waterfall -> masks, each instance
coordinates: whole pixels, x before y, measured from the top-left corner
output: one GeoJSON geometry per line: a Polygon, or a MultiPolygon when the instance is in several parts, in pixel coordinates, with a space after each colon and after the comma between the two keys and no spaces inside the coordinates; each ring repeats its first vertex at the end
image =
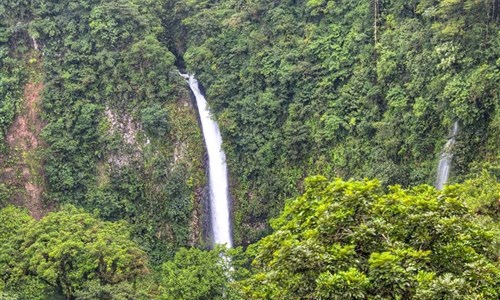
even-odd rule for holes
{"type": "Polygon", "coordinates": [[[228,178],[227,173],[226,158],[221,146],[222,140],[218,124],[212,118],[207,106],[206,99],[200,90],[198,82],[193,75],[179,74],[189,80],[189,85],[195,96],[201,122],[204,137],[208,154],[209,164],[209,181],[211,216],[212,231],[215,244],[224,244],[228,247],[232,247],[229,207],[228,178]]]}
{"type": "Polygon", "coordinates": [[[436,187],[439,190],[443,189],[444,185],[447,183],[449,175],[453,153],[453,147],[455,143],[455,138],[457,134],[459,129],[457,120],[456,122],[454,122],[451,135],[444,147],[442,151],[438,166],[437,172],[436,187]]]}
{"type": "Polygon", "coordinates": [[[31,37],[33,44],[34,49],[37,50],[39,49],[37,48],[39,48],[35,38],[33,37],[31,37]]]}

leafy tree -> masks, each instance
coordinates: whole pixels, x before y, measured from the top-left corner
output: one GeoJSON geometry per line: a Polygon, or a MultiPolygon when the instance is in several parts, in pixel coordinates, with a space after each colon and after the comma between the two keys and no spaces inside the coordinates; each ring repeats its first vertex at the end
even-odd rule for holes
{"type": "Polygon", "coordinates": [[[168,122],[168,111],[159,105],[153,105],[153,106],[145,108],[141,111],[141,120],[144,125],[144,129],[152,135],[161,137],[166,135],[169,129],[168,122]]]}
{"type": "Polygon", "coordinates": [[[159,299],[171,300],[176,299],[182,300],[185,299],[201,300],[218,299],[239,299],[230,286],[230,279],[234,270],[231,266],[230,256],[221,247],[211,251],[205,251],[195,248],[187,249],[182,247],[176,254],[173,260],[165,262],[162,266],[161,273],[161,289],[162,293],[159,299]]]}
{"type": "Polygon", "coordinates": [[[60,293],[69,299],[74,298],[77,293],[84,294],[90,290],[100,290],[104,296],[106,291],[118,291],[122,289],[134,290],[131,284],[148,272],[147,259],[144,252],[131,240],[127,226],[125,222],[114,223],[101,221],[91,215],[68,205],[59,212],[50,213],[39,221],[34,221],[25,213],[11,207],[3,209],[0,215],[4,221],[1,225],[0,231],[4,233],[2,238],[10,240],[5,242],[0,250],[3,266],[2,281],[8,291],[12,291],[24,299],[44,299],[44,295],[51,291],[60,293]]]}
{"type": "Polygon", "coordinates": [[[22,229],[34,221],[25,210],[20,209],[13,206],[8,206],[0,210],[0,269],[2,270],[0,274],[0,291],[3,291],[14,299],[28,299],[33,300],[40,299],[44,299],[44,294],[50,291],[47,285],[38,278],[30,274],[26,274],[19,261],[23,259],[19,251],[19,245],[22,240],[22,229]]]}
{"type": "Polygon", "coordinates": [[[466,203],[473,213],[489,217],[496,221],[500,220],[500,203],[499,199],[500,191],[500,184],[498,178],[499,173],[495,174],[495,168],[486,168],[461,184],[452,185],[447,188],[447,194],[455,197],[466,203]]]}
{"type": "MultiPolygon", "coordinates": [[[[111,284],[103,285],[97,280],[86,282],[80,290],[75,292],[75,298],[81,300],[91,300],[95,299],[112,300],[119,300],[152,299],[147,294],[137,290],[138,288],[134,287],[135,284],[128,282],[123,282],[116,284],[111,284]]],[[[139,289],[143,289],[143,282],[139,282],[139,289]]]]}
{"type": "Polygon", "coordinates": [[[461,197],[461,189],[467,190],[469,184],[460,185],[438,192],[433,188],[425,185],[406,190],[398,186],[390,187],[386,193],[378,181],[345,182],[339,179],[329,182],[324,177],[317,176],[306,179],[305,194],[287,203],[284,212],[272,222],[274,232],[249,248],[248,253],[253,256],[253,275],[239,284],[247,299],[476,299],[480,298],[493,299],[499,297],[500,275],[500,264],[498,260],[499,226],[488,218],[479,217],[471,213],[461,197]]]}

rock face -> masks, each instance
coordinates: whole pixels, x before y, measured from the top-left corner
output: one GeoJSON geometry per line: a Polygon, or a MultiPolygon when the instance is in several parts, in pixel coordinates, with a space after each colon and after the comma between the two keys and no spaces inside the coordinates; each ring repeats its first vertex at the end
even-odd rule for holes
{"type": "Polygon", "coordinates": [[[108,158],[108,162],[113,166],[119,168],[128,165],[135,160],[141,160],[144,146],[146,146],[151,142],[146,138],[145,143],[140,143],[137,138],[138,133],[144,133],[141,124],[135,121],[129,114],[122,112],[118,113],[109,108],[106,108],[105,113],[106,118],[110,125],[109,135],[117,134],[120,135],[123,142],[123,146],[118,153],[114,153],[108,158]]]}
{"type": "Polygon", "coordinates": [[[9,148],[6,156],[2,158],[3,169],[2,180],[13,190],[12,202],[17,205],[26,207],[34,218],[39,219],[48,211],[43,202],[44,178],[41,159],[39,153],[43,147],[43,143],[40,137],[44,124],[40,117],[40,111],[39,106],[42,92],[44,87],[42,82],[36,83],[30,82],[25,86],[23,99],[24,101],[21,112],[17,115],[7,133],[6,138],[6,142],[9,148]]]}
{"type": "Polygon", "coordinates": [[[142,211],[150,211],[150,216],[165,214],[175,201],[189,202],[186,214],[186,220],[174,221],[168,218],[157,220],[149,219],[157,226],[155,235],[157,239],[171,242],[179,238],[175,228],[176,223],[182,222],[187,229],[184,243],[192,246],[204,244],[207,235],[204,231],[209,214],[204,209],[208,191],[204,188],[205,184],[204,156],[203,137],[197,123],[196,112],[190,104],[190,99],[187,87],[183,86],[177,101],[168,104],[164,106],[168,112],[170,129],[165,135],[156,135],[147,130],[139,116],[137,111],[114,107],[110,103],[104,108],[102,117],[104,132],[110,141],[104,151],[98,169],[99,173],[97,179],[99,188],[103,190],[111,190],[117,188],[111,184],[122,176],[126,177],[132,170],[140,175],[142,199],[134,204],[142,211]],[[175,189],[175,193],[171,193],[169,189],[175,189]]]}

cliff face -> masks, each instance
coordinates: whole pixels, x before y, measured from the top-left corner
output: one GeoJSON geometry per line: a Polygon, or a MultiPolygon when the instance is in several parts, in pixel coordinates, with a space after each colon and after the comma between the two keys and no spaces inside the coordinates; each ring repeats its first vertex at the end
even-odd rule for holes
{"type": "Polygon", "coordinates": [[[351,0],[245,1],[172,1],[179,22],[175,32],[187,33],[184,44],[173,38],[172,42],[184,56],[187,68],[206,86],[212,112],[220,125],[229,169],[232,175],[232,190],[235,206],[235,240],[244,244],[257,240],[270,230],[268,220],[276,216],[288,198],[301,192],[305,176],[312,174],[322,174],[332,178],[379,178],[385,185],[398,184],[405,186],[435,183],[438,161],[450,128],[457,121],[461,129],[457,137],[450,174],[450,183],[459,182],[471,176],[484,165],[499,165],[498,147],[493,146],[498,139],[499,83],[499,14],[498,1],[481,0],[441,1],[355,1],[351,0]]]}
{"type": "Polygon", "coordinates": [[[204,146],[195,111],[192,106],[188,87],[178,75],[174,63],[175,59],[160,38],[160,23],[154,3],[121,2],[117,4],[89,0],[80,2],[66,1],[56,4],[49,1],[38,1],[32,6],[9,2],[0,4],[0,67],[1,71],[0,100],[0,127],[2,135],[0,199],[1,205],[9,203],[24,207],[37,219],[65,204],[73,204],[86,209],[107,220],[126,220],[131,223],[134,236],[152,256],[153,261],[161,261],[179,246],[203,244],[203,189],[205,185],[204,146]]]}
{"type": "Polygon", "coordinates": [[[108,205],[112,210],[105,212],[107,219],[128,218],[122,211],[132,205],[143,220],[139,221],[156,227],[152,234],[160,240],[192,245],[199,245],[203,243],[203,191],[205,184],[204,155],[203,138],[197,123],[196,111],[191,105],[188,92],[179,82],[180,93],[178,100],[165,106],[167,116],[176,116],[173,118],[169,117],[169,132],[160,138],[146,129],[141,117],[120,108],[106,107],[101,121],[102,133],[100,138],[108,140],[98,162],[98,176],[92,191],[91,201],[89,207],[102,206],[102,195],[125,199],[125,202],[108,205]]]}
{"type": "Polygon", "coordinates": [[[3,1],[0,5],[0,100],[0,128],[5,166],[0,191],[0,203],[13,202],[27,206],[42,193],[48,208],[71,202],[109,220],[126,220],[134,224],[134,234],[149,251],[159,253],[184,245],[200,243],[203,219],[202,190],[205,185],[203,141],[186,85],[175,67],[185,67],[205,84],[211,111],[220,125],[229,170],[236,244],[249,244],[269,232],[268,221],[280,211],[287,199],[300,192],[306,175],[319,173],[332,177],[355,178],[379,178],[383,183],[407,186],[435,182],[437,162],[451,124],[458,122],[462,129],[457,137],[450,182],[460,182],[485,165],[498,166],[499,107],[498,34],[498,9],[489,2],[466,0],[443,6],[431,1],[414,4],[398,1],[375,6],[371,3],[348,0],[330,1],[261,2],[215,1],[64,0],[58,2],[39,0],[30,5],[21,1],[3,1]],[[22,55],[36,48],[43,58],[43,94],[38,111],[43,120],[43,129],[18,130],[34,122],[21,102],[24,87],[40,81],[29,81],[22,55]],[[28,146],[30,139],[43,144],[37,167],[30,167],[29,153],[41,148],[28,146]],[[16,145],[22,150],[14,155],[18,162],[9,167],[6,162],[16,145]]]}

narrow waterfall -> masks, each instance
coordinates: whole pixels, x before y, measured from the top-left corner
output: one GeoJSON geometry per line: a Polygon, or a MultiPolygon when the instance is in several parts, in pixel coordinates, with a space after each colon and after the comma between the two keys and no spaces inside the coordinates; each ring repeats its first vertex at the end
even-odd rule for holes
{"type": "Polygon", "coordinates": [[[195,96],[201,122],[204,137],[208,154],[209,164],[209,184],[210,196],[211,220],[214,242],[216,244],[224,244],[228,247],[232,247],[229,207],[228,178],[227,173],[226,158],[221,146],[222,140],[218,124],[212,118],[207,106],[206,100],[199,87],[198,81],[191,75],[182,74],[180,75],[189,80],[190,87],[195,96]]]}
{"type": "Polygon", "coordinates": [[[447,183],[449,175],[453,153],[453,147],[455,143],[455,138],[457,134],[459,129],[457,120],[453,125],[452,132],[450,137],[444,147],[442,151],[438,166],[437,172],[436,187],[439,190],[443,189],[444,185],[447,183]]]}
{"type": "Polygon", "coordinates": [[[33,37],[31,37],[33,44],[34,49],[37,50],[39,49],[36,39],[33,37]]]}

